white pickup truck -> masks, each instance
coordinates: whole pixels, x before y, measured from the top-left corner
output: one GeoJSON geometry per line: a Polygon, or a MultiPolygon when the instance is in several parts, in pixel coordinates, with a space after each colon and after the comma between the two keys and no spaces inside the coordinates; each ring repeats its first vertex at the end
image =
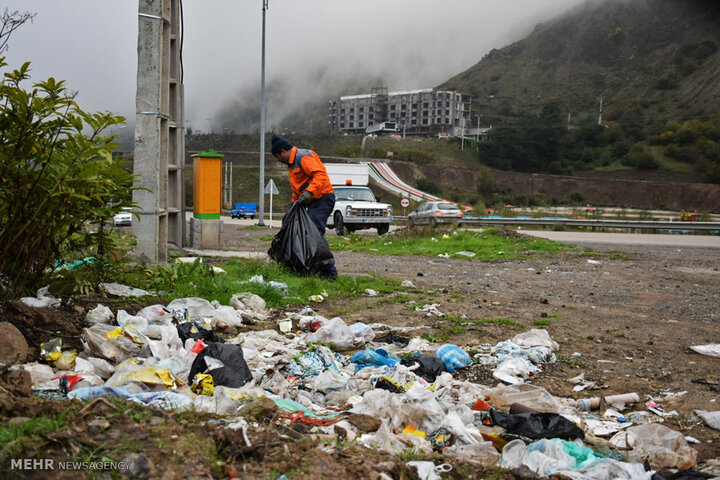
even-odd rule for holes
{"type": "Polygon", "coordinates": [[[362,229],[376,228],[379,235],[388,233],[393,213],[391,204],[380,203],[368,185],[369,181],[369,166],[365,164],[326,163],[325,167],[335,190],[336,201],[334,209],[327,222],[328,228],[334,228],[337,234],[340,235],[362,229]]]}

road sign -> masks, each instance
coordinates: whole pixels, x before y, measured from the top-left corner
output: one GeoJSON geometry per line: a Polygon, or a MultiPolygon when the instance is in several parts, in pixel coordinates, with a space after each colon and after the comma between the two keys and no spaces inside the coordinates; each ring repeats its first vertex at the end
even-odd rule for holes
{"type": "Polygon", "coordinates": [[[410,202],[408,198],[402,198],[400,203],[403,208],[407,208],[410,204],[410,202]]]}
{"type": "Polygon", "coordinates": [[[264,190],[264,193],[267,194],[275,195],[279,194],[279,192],[276,185],[275,184],[273,179],[270,179],[267,184],[264,190]]]}

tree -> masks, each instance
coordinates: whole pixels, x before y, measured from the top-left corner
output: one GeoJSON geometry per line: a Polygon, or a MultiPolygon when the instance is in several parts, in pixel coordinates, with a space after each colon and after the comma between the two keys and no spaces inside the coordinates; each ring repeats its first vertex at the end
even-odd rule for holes
{"type": "MultiPolygon", "coordinates": [[[[3,180],[0,189],[0,296],[11,298],[30,292],[47,282],[58,260],[78,259],[90,254],[96,257],[98,267],[103,268],[104,256],[113,246],[113,239],[108,234],[107,221],[124,207],[132,206],[133,175],[122,168],[118,160],[112,158],[115,136],[105,136],[101,133],[109,127],[124,122],[124,118],[108,113],[87,113],[79,107],[63,82],[52,78],[35,84],[28,91],[23,88],[29,77],[30,65],[28,61],[20,69],[4,73],[4,79],[0,84],[0,176],[3,180]]],[[[0,71],[8,64],[0,56],[0,71]]]]}

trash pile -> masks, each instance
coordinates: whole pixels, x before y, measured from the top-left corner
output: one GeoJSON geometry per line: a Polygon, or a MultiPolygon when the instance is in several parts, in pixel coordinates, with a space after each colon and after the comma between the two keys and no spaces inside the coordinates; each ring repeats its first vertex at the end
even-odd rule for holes
{"type": "MultiPolygon", "coordinates": [[[[454,462],[465,462],[481,467],[526,468],[542,476],[560,474],[572,479],[606,479],[714,478],[712,474],[688,472],[686,478],[665,469],[681,471],[695,469],[697,452],[687,443],[694,440],[661,424],[667,413],[654,400],[634,412],[641,400],[635,393],[577,400],[555,397],[543,388],[527,383],[548,363],[554,363],[559,346],[544,329],[534,329],[497,344],[462,347],[451,344],[433,344],[422,338],[404,336],[414,330],[379,324],[346,324],[341,317],[325,318],[308,307],[270,319],[263,298],[250,293],[238,293],[225,305],[199,298],[175,299],[167,305],[149,305],[134,315],[99,305],[87,314],[82,351],[66,350],[58,337],[42,344],[42,362],[15,366],[29,371],[35,395],[49,400],[72,399],[121,398],[164,409],[196,410],[228,416],[227,428],[241,428],[248,444],[247,430],[262,427],[241,412],[255,401],[272,401],[289,424],[303,423],[314,433],[334,435],[341,430],[346,439],[396,456],[410,449],[419,454],[441,453],[443,461],[437,465],[428,461],[407,462],[424,479],[441,478],[439,474],[451,470],[454,462]],[[453,375],[474,362],[489,366],[500,383],[490,386],[457,379],[453,375]],[[276,325],[268,330],[247,329],[258,322],[276,325]]],[[[700,411],[699,415],[717,423],[718,412],[700,411]]]]}

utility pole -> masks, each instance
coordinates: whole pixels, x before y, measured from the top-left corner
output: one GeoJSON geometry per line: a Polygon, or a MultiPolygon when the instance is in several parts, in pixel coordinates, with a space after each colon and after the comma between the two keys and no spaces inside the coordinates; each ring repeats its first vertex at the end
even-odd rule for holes
{"type": "Polygon", "coordinates": [[[601,96],[600,100],[599,113],[598,124],[599,126],[603,126],[602,117],[602,113],[603,99],[601,96]]]}
{"type": "Polygon", "coordinates": [[[268,8],[268,0],[263,0],[262,15],[262,39],[261,62],[261,100],[260,123],[260,163],[259,179],[258,226],[266,226],[263,220],[264,214],[264,185],[265,151],[265,145],[264,141],[265,133],[265,40],[266,12],[268,8]]]}

